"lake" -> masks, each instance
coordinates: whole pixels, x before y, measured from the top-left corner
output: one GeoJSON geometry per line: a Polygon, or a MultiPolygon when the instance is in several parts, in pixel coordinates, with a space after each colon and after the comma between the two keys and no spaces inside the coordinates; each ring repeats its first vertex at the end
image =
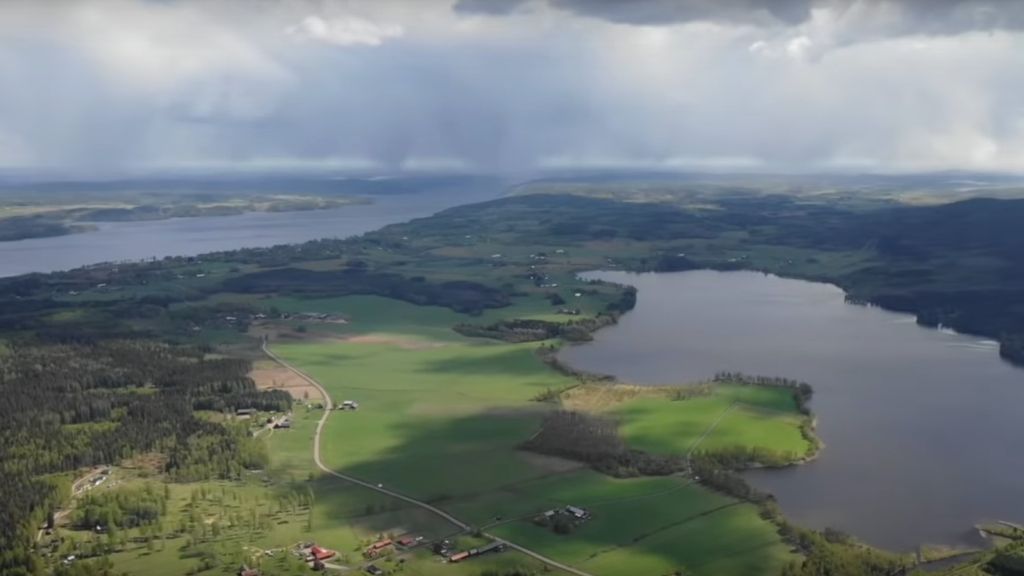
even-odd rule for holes
{"type": "Polygon", "coordinates": [[[393,194],[374,196],[372,204],[346,206],[335,209],[297,212],[253,213],[219,217],[200,217],[138,222],[99,223],[96,231],[57,237],[30,239],[0,243],[0,277],[36,272],[64,270],[101,262],[181,255],[195,255],[214,251],[302,242],[320,238],[352,236],[374,230],[390,224],[430,215],[440,210],[462,204],[492,199],[498,195],[497,190],[482,189],[462,192],[441,191],[413,194],[393,194]]]}
{"type": "Polygon", "coordinates": [[[812,528],[835,527],[879,547],[906,552],[924,543],[976,544],[975,523],[984,520],[1024,521],[1024,451],[1024,371],[1000,360],[996,342],[918,326],[912,316],[846,303],[843,292],[835,286],[780,278],[753,272],[694,271],[668,274],[590,273],[585,276],[638,287],[638,305],[615,326],[600,331],[593,342],[564,350],[562,359],[581,369],[612,374],[626,381],[655,384],[695,381],[725,370],[792,378],[809,382],[816,390],[811,406],[818,419],[818,431],[826,446],[820,457],[809,464],[783,469],[747,472],[750,483],[775,495],[789,519],[812,528]]]}

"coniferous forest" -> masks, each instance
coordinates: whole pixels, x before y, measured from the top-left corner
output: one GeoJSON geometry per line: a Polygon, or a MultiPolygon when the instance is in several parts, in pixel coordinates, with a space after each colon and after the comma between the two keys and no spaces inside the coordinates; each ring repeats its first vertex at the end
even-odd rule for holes
{"type": "MultiPolygon", "coordinates": [[[[39,569],[30,551],[33,534],[68,494],[68,481],[58,482],[59,474],[87,466],[109,464],[139,453],[157,451],[166,455],[165,472],[174,480],[197,480],[211,478],[236,478],[246,469],[263,467],[267,461],[263,446],[250,438],[245,430],[199,418],[195,410],[235,410],[239,408],[287,410],[291,398],[282,391],[257,391],[248,375],[249,361],[209,357],[209,350],[193,346],[173,346],[145,340],[114,340],[59,343],[25,339],[8,343],[0,353],[0,473],[4,478],[0,502],[0,572],[6,574],[30,574],[39,569]]],[[[102,511],[103,503],[86,503],[81,522],[92,522],[90,506],[102,511]]],[[[148,513],[140,511],[132,522],[144,522],[148,513]]]]}

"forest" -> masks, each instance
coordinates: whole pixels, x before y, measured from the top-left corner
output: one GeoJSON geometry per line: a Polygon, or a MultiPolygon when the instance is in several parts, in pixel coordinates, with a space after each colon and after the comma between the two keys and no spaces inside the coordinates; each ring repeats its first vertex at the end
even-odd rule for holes
{"type": "MultiPolygon", "coordinates": [[[[0,364],[0,473],[5,479],[0,505],[0,570],[5,574],[30,574],[39,571],[35,560],[28,552],[36,529],[67,495],[67,487],[52,482],[47,475],[72,471],[87,466],[112,464],[132,455],[153,451],[166,454],[165,472],[174,480],[188,481],[210,478],[237,478],[247,469],[262,468],[266,463],[265,447],[248,436],[247,431],[197,417],[196,410],[249,408],[287,410],[291,398],[282,391],[258,391],[247,375],[251,365],[245,360],[210,357],[208,351],[196,346],[174,346],[146,340],[108,340],[74,343],[51,343],[24,339],[6,342],[0,364]]],[[[127,513],[140,521],[151,514],[135,508],[127,513]]],[[[87,502],[87,507],[109,508],[109,502],[87,502]]],[[[154,496],[147,506],[160,499],[154,496]]]]}
{"type": "Polygon", "coordinates": [[[235,277],[224,282],[223,288],[229,291],[244,293],[268,293],[283,292],[307,297],[355,295],[375,295],[393,298],[419,305],[430,305],[446,307],[458,312],[477,315],[487,308],[499,308],[510,304],[509,295],[496,288],[468,280],[432,282],[422,277],[407,277],[399,274],[369,271],[365,264],[351,263],[344,269],[332,271],[315,271],[298,268],[286,268],[256,272],[235,277]]]}

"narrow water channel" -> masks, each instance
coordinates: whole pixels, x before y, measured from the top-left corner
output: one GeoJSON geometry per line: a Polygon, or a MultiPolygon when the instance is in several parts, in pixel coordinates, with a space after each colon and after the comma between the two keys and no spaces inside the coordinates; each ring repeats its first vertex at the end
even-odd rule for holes
{"type": "Polygon", "coordinates": [[[581,369],[611,374],[631,382],[654,384],[686,382],[705,378],[724,370],[793,378],[810,382],[816,390],[812,405],[826,447],[818,460],[799,467],[747,473],[751,484],[775,494],[788,517],[803,526],[840,528],[869,543],[893,550],[908,551],[922,544],[963,544],[975,541],[974,523],[985,520],[1024,521],[1024,371],[1000,360],[996,342],[919,327],[911,316],[845,303],[843,291],[831,285],[786,279],[752,272],[697,271],[665,274],[591,273],[586,276],[638,287],[638,306],[614,326],[598,332],[594,342],[564,350],[562,359],[581,369]]]}

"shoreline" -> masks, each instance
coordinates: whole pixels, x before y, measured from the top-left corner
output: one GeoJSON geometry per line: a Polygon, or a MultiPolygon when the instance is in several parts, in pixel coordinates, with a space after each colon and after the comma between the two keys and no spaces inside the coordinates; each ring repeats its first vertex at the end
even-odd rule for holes
{"type": "MultiPolygon", "coordinates": [[[[827,446],[817,433],[818,416],[811,411],[807,415],[809,436],[804,437],[813,445],[812,452],[782,466],[771,466],[760,464],[749,465],[739,469],[726,471],[740,478],[747,487],[754,491],[765,495],[777,506],[774,494],[762,492],[749,484],[744,476],[746,472],[757,470],[783,470],[811,463],[819,459],[827,446]]],[[[753,272],[776,278],[825,284],[840,291],[847,305],[874,307],[886,313],[913,318],[914,324],[920,328],[938,331],[940,327],[932,327],[917,321],[917,315],[904,311],[890,309],[870,301],[859,302],[851,300],[848,293],[843,287],[828,280],[803,278],[796,276],[789,276],[769,271],[749,269],[723,270],[712,268],[699,268],[692,270],[668,272],[673,273],[712,271],[721,273],[736,272],[753,272]]],[[[635,386],[666,389],[701,385],[700,381],[681,384],[642,384],[626,382],[611,374],[598,374],[600,380],[580,383],[601,386],[635,386]]],[[[636,290],[638,295],[640,291],[635,285],[585,277],[591,273],[614,272],[635,275],[648,274],[659,275],[667,272],[646,271],[591,269],[576,272],[576,277],[583,281],[599,281],[636,290]]],[[[853,535],[858,545],[896,555],[913,554],[916,558],[922,549],[930,547],[959,547],[962,543],[941,543],[919,542],[913,550],[894,550],[865,543],[853,535]]],[[[574,374],[591,375],[595,373],[578,369],[558,356],[562,349],[560,345],[554,352],[557,363],[574,374]]],[[[983,548],[972,547],[964,549],[953,556],[966,556],[983,552],[983,548]]],[[[780,529],[791,521],[782,513],[780,523],[767,519],[780,529]]],[[[998,354],[998,361],[1005,362],[1015,368],[1024,367],[998,354]]],[[[985,335],[955,332],[955,335],[973,338],[989,338],[985,335]]],[[[705,488],[734,497],[738,496],[724,492],[700,482],[705,488]]],[[[565,342],[570,347],[586,345],[590,342],[565,342]]],[[[916,560],[914,566],[924,566],[934,562],[916,560]]],[[[617,322],[597,328],[596,333],[605,328],[615,326],[617,322]]],[[[748,499],[740,498],[759,507],[758,503],[748,499]]],[[[621,314],[630,313],[631,309],[621,314]]]]}

